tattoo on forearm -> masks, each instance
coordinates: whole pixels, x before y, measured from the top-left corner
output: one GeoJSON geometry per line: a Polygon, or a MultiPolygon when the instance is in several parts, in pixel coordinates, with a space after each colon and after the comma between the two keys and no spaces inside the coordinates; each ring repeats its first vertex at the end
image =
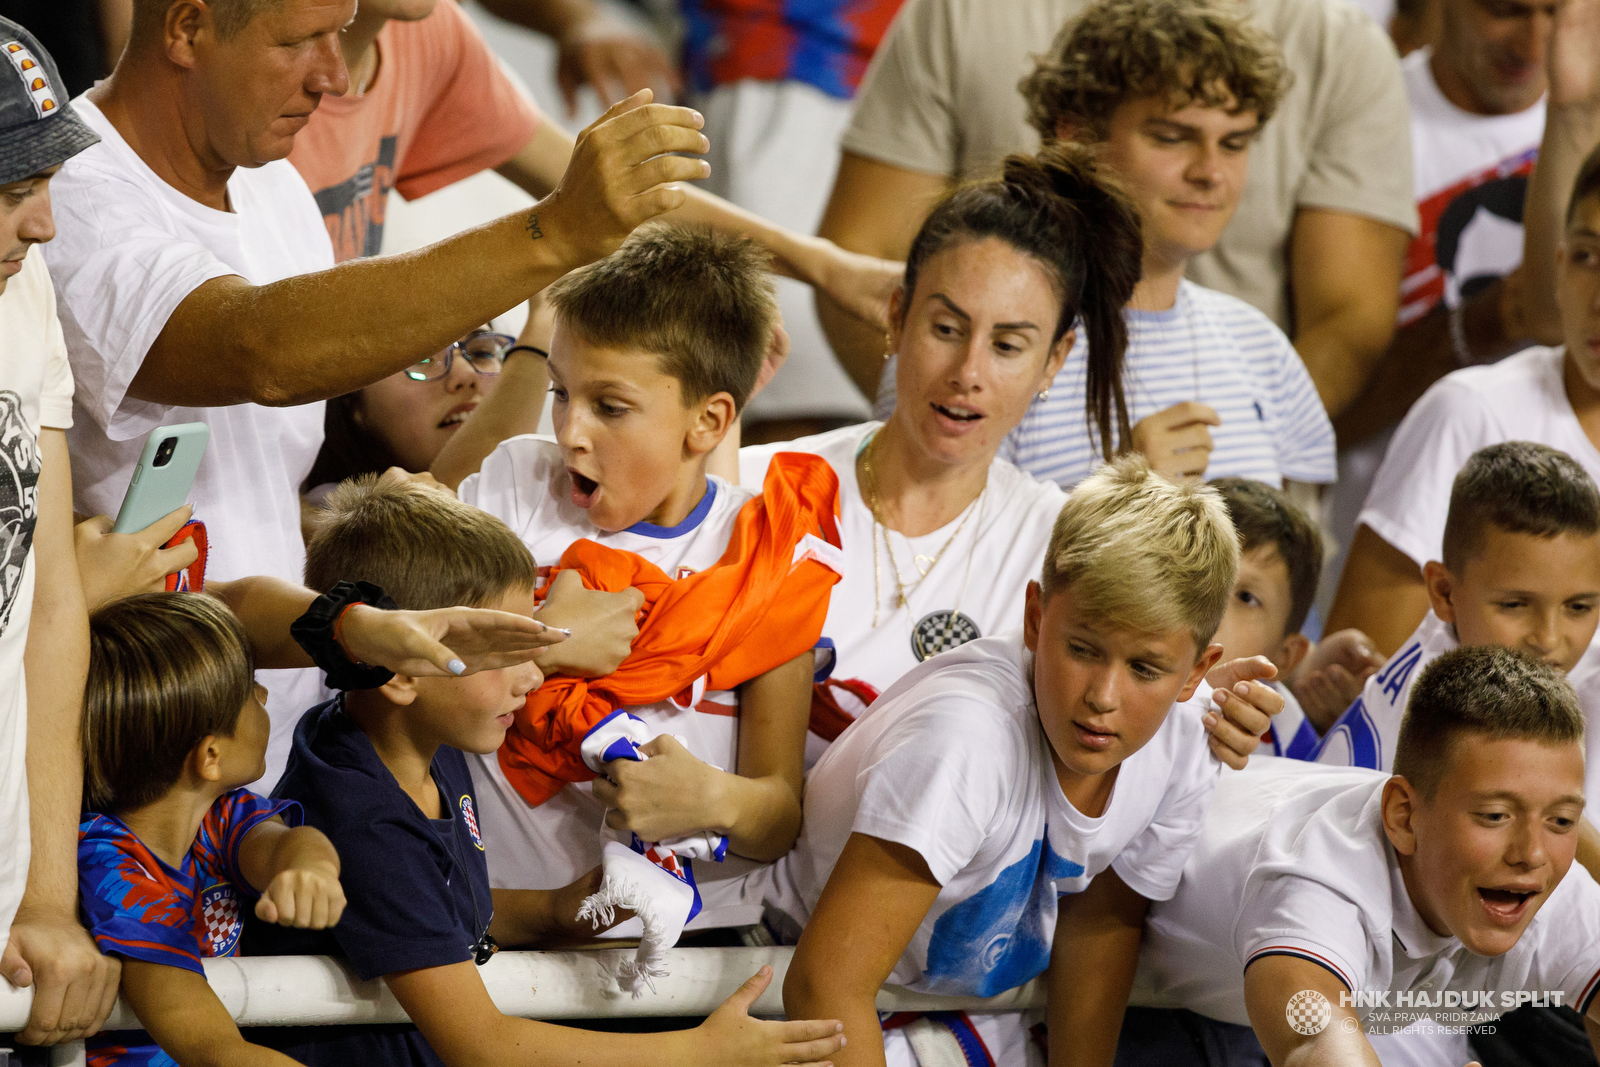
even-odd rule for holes
{"type": "Polygon", "coordinates": [[[525,224],[525,228],[529,234],[531,239],[537,240],[544,236],[538,220],[537,214],[530,213],[530,214],[525,224]]]}

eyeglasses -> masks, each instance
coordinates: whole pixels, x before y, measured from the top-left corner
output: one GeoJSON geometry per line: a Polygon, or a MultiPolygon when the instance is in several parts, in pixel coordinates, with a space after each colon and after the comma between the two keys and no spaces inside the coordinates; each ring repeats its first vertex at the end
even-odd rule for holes
{"type": "Polygon", "coordinates": [[[515,338],[504,334],[487,331],[477,331],[450,346],[436,355],[419,361],[408,368],[404,372],[409,379],[420,382],[440,380],[448,375],[454,358],[458,355],[468,361],[476,373],[483,376],[493,376],[500,372],[507,349],[514,344],[515,338]]]}

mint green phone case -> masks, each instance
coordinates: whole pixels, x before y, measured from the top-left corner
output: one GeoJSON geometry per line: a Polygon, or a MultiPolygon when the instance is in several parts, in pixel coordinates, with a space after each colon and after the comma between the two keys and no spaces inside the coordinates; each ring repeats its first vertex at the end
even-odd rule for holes
{"type": "Polygon", "coordinates": [[[141,531],[186,503],[209,438],[209,427],[202,422],[157,427],[146,441],[114,525],[114,533],[128,533],[141,531]]]}

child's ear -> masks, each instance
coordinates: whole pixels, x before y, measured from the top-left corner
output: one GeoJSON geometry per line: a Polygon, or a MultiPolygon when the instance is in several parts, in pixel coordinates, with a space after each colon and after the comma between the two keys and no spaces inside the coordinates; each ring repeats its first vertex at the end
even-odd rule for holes
{"type": "Polygon", "coordinates": [[[1032,653],[1037,652],[1040,631],[1042,623],[1043,597],[1041,584],[1037,581],[1030,581],[1026,587],[1025,600],[1024,639],[1026,648],[1032,653]]]}
{"type": "Polygon", "coordinates": [[[1397,852],[1403,855],[1413,855],[1417,849],[1417,834],[1415,823],[1420,803],[1420,796],[1414,786],[1406,778],[1396,775],[1385,784],[1382,796],[1381,811],[1385,834],[1397,852]]]}
{"type": "Polygon", "coordinates": [[[1197,659],[1182,689],[1176,698],[1176,702],[1182,702],[1191,699],[1200,683],[1217,663],[1221,661],[1224,651],[1223,646],[1214,642],[1209,644],[1197,659]]]}
{"type": "Polygon", "coordinates": [[[1278,668],[1277,680],[1281,681],[1286,679],[1295,671],[1311,650],[1312,643],[1304,634],[1297,632],[1286,636],[1281,643],[1275,656],[1271,657],[1274,664],[1278,668]]]}
{"type": "Polygon", "coordinates": [[[719,392],[701,401],[685,442],[685,447],[691,456],[706,455],[715,450],[722,441],[738,416],[738,412],[732,396],[725,392],[719,392]]]}
{"type": "Polygon", "coordinates": [[[220,781],[222,776],[220,767],[221,753],[217,735],[206,735],[192,750],[189,760],[190,769],[201,781],[212,782],[220,781]]]}
{"type": "Polygon", "coordinates": [[[378,688],[377,692],[390,703],[401,706],[408,706],[418,698],[417,682],[414,678],[400,674],[394,674],[391,679],[378,688]]]}
{"type": "Polygon", "coordinates": [[[1441,561],[1428,561],[1423,568],[1423,579],[1433,612],[1441,621],[1451,624],[1455,622],[1451,600],[1456,582],[1454,577],[1441,561]]]}

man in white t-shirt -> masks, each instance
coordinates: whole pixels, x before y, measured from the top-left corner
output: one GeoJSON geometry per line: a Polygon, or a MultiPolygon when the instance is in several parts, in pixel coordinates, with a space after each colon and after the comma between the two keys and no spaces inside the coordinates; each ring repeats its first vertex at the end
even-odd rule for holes
{"type": "MultiPolygon", "coordinates": [[[[705,164],[660,152],[705,150],[696,115],[685,109],[620,105],[582,136],[561,187],[535,208],[440,243],[423,254],[336,267],[322,217],[305,183],[284,158],[322,96],[349,87],[337,36],[354,11],[354,0],[338,3],[169,0],[136,5],[130,42],[114,73],[77,105],[102,142],[68,163],[56,179],[55,202],[62,233],[47,255],[78,388],[72,446],[78,511],[115,513],[146,435],[158,425],[202,420],[212,431],[191,499],[209,531],[211,573],[224,580],[260,573],[298,581],[303,564],[298,489],[321,445],[323,399],[363,386],[438,352],[571,269],[610,252],[636,224],[682,202],[683,193],[658,187],[665,180],[703,177],[705,164]]],[[[295,718],[320,695],[315,674],[268,678],[274,723],[267,781],[281,769],[295,718]]]]}
{"type": "Polygon", "coordinates": [[[53,239],[50,184],[60,164],[97,141],[68,104],[59,71],[35,38],[19,25],[0,17],[0,217],[0,471],[0,827],[0,976],[16,986],[34,986],[33,1011],[17,1039],[25,1044],[77,1039],[97,1028],[115,1000],[119,966],[100,954],[76,917],[77,833],[82,776],[78,732],[89,653],[88,627],[73,546],[70,473],[64,430],[72,424],[73,383],[47,268],[36,246],[53,239]]]}
{"type": "Polygon", "coordinates": [[[1600,151],[1593,151],[1584,162],[1570,192],[1563,240],[1556,257],[1556,296],[1568,345],[1558,348],[1534,347],[1492,365],[1458,370],[1433,385],[1397,428],[1360,516],[1360,524],[1329,626],[1357,619],[1385,654],[1398,648],[1429,609],[1422,565],[1439,556],[1451,485],[1459,469],[1476,449],[1501,441],[1529,440],[1560,449],[1600,482],[1600,428],[1592,415],[1600,401],[1600,356],[1590,344],[1600,331],[1600,151]]]}
{"type": "MultiPolygon", "coordinates": [[[[1189,278],[1247,301],[1290,333],[1330,413],[1352,400],[1391,335],[1403,248],[1415,224],[1400,73],[1391,42],[1363,13],[1337,0],[1253,0],[1247,5],[1256,23],[1279,40],[1297,77],[1251,150],[1248,178],[1236,216],[1215,248],[1191,260],[1189,278]]],[[[991,176],[1008,153],[1036,151],[1040,140],[1016,86],[1067,21],[1088,7],[1088,0],[908,0],[891,27],[863,83],[820,234],[853,251],[903,259],[930,205],[952,182],[991,176]]],[[[872,395],[882,366],[882,334],[855,327],[825,300],[818,305],[831,342],[859,386],[872,395]]]]}
{"type": "MultiPolygon", "coordinates": [[[[1210,697],[1202,679],[1222,649],[1209,643],[1231,590],[1238,550],[1225,510],[1212,490],[1175,486],[1132,457],[1090,478],[1069,498],[1052,538],[1040,583],[1030,584],[1023,628],[944,651],[908,672],[830,747],[808,777],[803,831],[794,851],[753,878],[746,890],[805,927],[785,984],[785,1007],[794,1018],[821,1011],[861,1035],[834,1059],[839,1065],[937,1063],[935,1048],[962,1040],[961,1030],[932,1020],[874,1035],[873,995],[884,980],[932,993],[990,997],[1051,971],[1050,1022],[1082,1049],[1111,1051],[1147,903],[1170,896],[1217,779],[1220,764],[1204,749],[1210,697]],[[1094,973],[1095,992],[1072,979],[1094,973]]],[[[998,1064],[1040,1062],[1017,1015],[968,1022],[998,1064]]]]}
{"type": "MultiPolygon", "coordinates": [[[[1272,1061],[1376,1063],[1364,1029],[1387,1034],[1426,1016],[1449,1024],[1483,1022],[1530,1001],[1590,1013],[1600,984],[1600,887],[1574,859],[1584,798],[1583,718],[1574,695],[1557,670],[1507,649],[1478,647],[1453,650],[1432,663],[1416,685],[1395,763],[1395,776],[1354,768],[1308,768],[1292,761],[1270,760],[1224,780],[1174,896],[1151,909],[1133,995],[1135,1005],[1191,1012],[1189,1021],[1229,1039],[1249,1025],[1272,1061]]],[[[1164,1013],[1132,1012],[1123,1033],[1123,1062],[1178,1067],[1199,1062],[1186,1028],[1159,1025],[1164,1013]]]]}
{"type": "MultiPolygon", "coordinates": [[[[1415,191],[1423,230],[1408,248],[1396,334],[1361,398],[1336,422],[1341,450],[1339,477],[1328,503],[1329,524],[1342,553],[1329,570],[1330,582],[1339,579],[1346,550],[1353,570],[1330,614],[1329,626],[1362,626],[1389,605],[1374,583],[1374,568],[1389,560],[1377,528],[1358,532],[1359,517],[1397,423],[1430,385],[1461,366],[1496,361],[1532,340],[1555,345],[1562,335],[1553,297],[1554,249],[1560,238],[1562,209],[1582,159],[1600,139],[1600,6],[1594,1],[1514,0],[1490,6],[1473,0],[1443,0],[1439,40],[1401,63],[1409,97],[1415,191]]],[[[1387,653],[1408,632],[1395,625],[1384,635],[1369,630],[1387,653]]]]}

